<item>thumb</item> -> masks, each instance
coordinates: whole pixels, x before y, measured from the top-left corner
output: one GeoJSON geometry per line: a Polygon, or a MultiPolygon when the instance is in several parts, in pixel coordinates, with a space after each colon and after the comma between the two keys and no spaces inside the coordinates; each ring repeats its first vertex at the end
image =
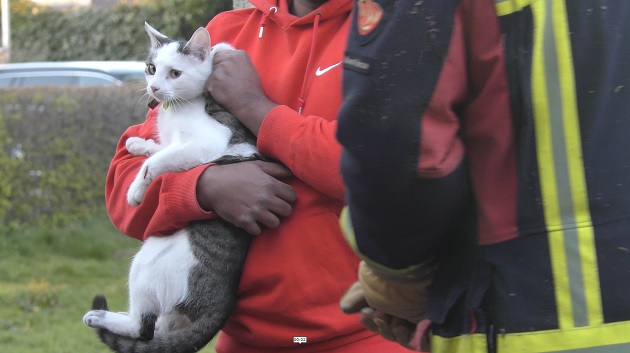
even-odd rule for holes
{"type": "Polygon", "coordinates": [[[259,161],[254,162],[267,174],[275,178],[285,178],[293,176],[293,174],[290,169],[283,165],[279,163],[259,161]]]}
{"type": "Polygon", "coordinates": [[[409,348],[416,351],[422,352],[426,351],[430,351],[430,343],[428,337],[428,332],[432,323],[430,320],[426,319],[419,322],[416,327],[412,337],[408,344],[409,348]]]}
{"type": "Polygon", "coordinates": [[[368,306],[361,283],[357,281],[350,287],[342,297],[340,301],[340,308],[344,313],[349,314],[357,313],[363,308],[368,306]]]}

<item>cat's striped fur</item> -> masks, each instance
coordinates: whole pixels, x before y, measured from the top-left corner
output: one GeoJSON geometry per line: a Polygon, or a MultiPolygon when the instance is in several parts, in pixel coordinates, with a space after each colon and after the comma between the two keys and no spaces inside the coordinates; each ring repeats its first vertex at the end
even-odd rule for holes
{"type": "MultiPolygon", "coordinates": [[[[100,339],[114,351],[120,353],[190,353],[198,351],[210,341],[224,325],[235,305],[237,288],[251,238],[248,233],[220,219],[194,222],[171,236],[148,238],[134,258],[129,275],[129,313],[116,313],[109,311],[105,296],[95,296],[91,311],[84,316],[84,322],[95,329],[100,339]]],[[[127,139],[127,148],[133,155],[149,155],[128,193],[129,204],[139,204],[150,181],[162,173],[184,170],[212,161],[219,163],[230,163],[261,158],[255,148],[255,138],[242,124],[217,104],[204,90],[207,77],[211,71],[212,54],[209,50],[210,39],[205,29],[201,27],[188,42],[174,42],[145,24],[152,43],[151,53],[147,61],[147,90],[152,97],[166,104],[171,103],[168,110],[161,108],[158,118],[159,143],[139,138],[127,139]],[[168,87],[177,80],[161,81],[152,73],[177,71],[184,78],[190,68],[195,73],[179,86],[168,87]],[[172,153],[168,155],[173,144],[182,143],[177,136],[168,135],[178,129],[185,129],[186,145],[194,145],[184,155],[172,153]],[[190,92],[192,83],[197,85],[194,98],[177,91],[190,92]],[[184,60],[185,64],[176,68],[178,60],[184,60]]],[[[232,48],[222,43],[222,50],[232,48]]]]}

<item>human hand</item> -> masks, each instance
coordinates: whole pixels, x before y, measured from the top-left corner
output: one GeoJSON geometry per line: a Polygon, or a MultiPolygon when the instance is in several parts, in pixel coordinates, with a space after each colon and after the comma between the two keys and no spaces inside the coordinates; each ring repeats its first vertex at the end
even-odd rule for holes
{"type": "Polygon", "coordinates": [[[340,301],[340,306],[343,312],[349,314],[360,313],[360,321],[366,328],[374,332],[377,332],[385,339],[396,342],[405,347],[411,350],[422,352],[430,350],[427,332],[431,322],[430,320],[422,320],[416,325],[406,320],[375,310],[368,306],[364,291],[361,283],[357,281],[349,288],[340,301]]]}
{"type": "Polygon", "coordinates": [[[266,96],[262,88],[260,77],[249,56],[244,50],[225,50],[215,53],[213,60],[213,71],[206,85],[209,92],[218,103],[230,112],[250,130],[256,137],[266,114],[277,105],[266,96]]]}
{"type": "Polygon", "coordinates": [[[289,216],[292,210],[291,204],[296,200],[296,194],[292,187],[277,179],[289,177],[293,175],[289,169],[279,164],[260,161],[250,161],[224,165],[216,165],[208,167],[202,174],[197,183],[197,198],[200,206],[206,210],[212,210],[220,217],[253,235],[257,235],[262,231],[261,226],[273,228],[280,224],[280,218],[289,216]]]}
{"type": "Polygon", "coordinates": [[[428,273],[422,279],[416,280],[407,280],[391,279],[379,274],[370,267],[364,260],[359,265],[358,275],[367,303],[374,309],[411,322],[415,324],[424,319],[425,315],[428,295],[428,289],[431,283],[434,267],[432,264],[427,267],[428,273]]]}

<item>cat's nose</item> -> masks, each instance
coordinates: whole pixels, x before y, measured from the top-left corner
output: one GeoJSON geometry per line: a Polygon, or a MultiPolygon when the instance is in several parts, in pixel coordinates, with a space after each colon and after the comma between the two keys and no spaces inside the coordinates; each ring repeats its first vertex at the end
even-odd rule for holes
{"type": "Polygon", "coordinates": [[[154,93],[160,90],[160,88],[156,86],[152,86],[150,87],[153,93],[154,93]]]}

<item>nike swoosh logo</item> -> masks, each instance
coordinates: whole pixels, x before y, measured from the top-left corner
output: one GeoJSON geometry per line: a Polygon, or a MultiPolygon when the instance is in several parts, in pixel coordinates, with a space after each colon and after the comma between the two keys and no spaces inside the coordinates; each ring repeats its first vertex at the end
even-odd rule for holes
{"type": "Polygon", "coordinates": [[[323,69],[322,70],[319,66],[317,69],[315,74],[317,75],[315,76],[320,76],[331,70],[336,67],[340,65],[343,62],[340,62],[330,66],[323,69]]]}

